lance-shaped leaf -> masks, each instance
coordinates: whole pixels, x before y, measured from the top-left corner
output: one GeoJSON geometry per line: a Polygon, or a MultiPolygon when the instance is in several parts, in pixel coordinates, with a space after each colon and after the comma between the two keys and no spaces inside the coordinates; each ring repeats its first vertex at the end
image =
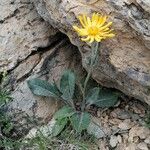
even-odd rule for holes
{"type": "Polygon", "coordinates": [[[68,118],[65,118],[57,120],[55,124],[52,129],[52,136],[56,136],[61,133],[64,128],[66,125],[68,121],[68,118]]]}
{"type": "Polygon", "coordinates": [[[68,106],[65,106],[63,107],[55,113],[54,118],[55,119],[57,120],[58,118],[60,120],[61,119],[72,116],[75,112],[72,108],[68,106]]]}
{"type": "Polygon", "coordinates": [[[86,101],[87,105],[91,105],[93,104],[99,107],[103,107],[101,108],[107,107],[111,107],[115,105],[117,103],[119,95],[117,95],[119,94],[115,92],[108,89],[104,89],[94,88],[90,90],[86,98],[86,101]]]}
{"type": "Polygon", "coordinates": [[[94,87],[96,88],[92,88],[91,91],[90,89],[86,97],[86,102],[89,106],[90,105],[94,104],[98,101],[99,97],[100,88],[98,87],[94,87]]]}
{"type": "Polygon", "coordinates": [[[71,100],[73,98],[75,86],[75,77],[74,73],[69,70],[65,71],[61,78],[60,83],[60,91],[63,93],[62,98],[65,100],[71,100]]]}
{"type": "Polygon", "coordinates": [[[89,124],[90,124],[91,118],[90,114],[86,112],[81,112],[83,113],[75,113],[75,114],[71,116],[70,120],[73,127],[77,132],[80,132],[88,128],[89,124]]]}
{"type": "Polygon", "coordinates": [[[54,83],[52,84],[51,84],[46,81],[39,79],[35,78],[35,79],[28,80],[27,82],[29,87],[33,94],[40,96],[54,97],[57,98],[61,96],[61,94],[57,87],[54,83]]]}

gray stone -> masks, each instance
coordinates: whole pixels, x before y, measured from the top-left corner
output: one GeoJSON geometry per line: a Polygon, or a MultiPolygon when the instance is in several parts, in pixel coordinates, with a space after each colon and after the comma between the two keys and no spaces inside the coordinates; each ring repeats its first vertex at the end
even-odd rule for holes
{"type": "Polygon", "coordinates": [[[142,142],[138,144],[137,147],[138,148],[141,150],[149,150],[149,149],[146,143],[142,142]]]}
{"type": "MultiPolygon", "coordinates": [[[[21,71],[19,69],[26,68],[21,65],[25,65],[26,62],[25,62],[28,57],[39,48],[46,47],[52,43],[55,39],[56,38],[52,38],[58,31],[53,29],[53,27],[46,22],[39,16],[30,0],[1,0],[0,7],[0,57],[0,73],[4,70],[11,70],[20,65],[17,71],[21,71]]],[[[24,70],[24,74],[28,73],[37,62],[39,58],[35,58],[36,60],[31,65],[32,60],[30,60],[31,62],[27,62],[29,66],[24,70]]],[[[18,78],[20,78],[22,74],[19,74],[18,78]]]]}
{"type": "Polygon", "coordinates": [[[118,143],[118,141],[117,136],[111,136],[110,139],[109,143],[112,148],[116,147],[118,143]]]}

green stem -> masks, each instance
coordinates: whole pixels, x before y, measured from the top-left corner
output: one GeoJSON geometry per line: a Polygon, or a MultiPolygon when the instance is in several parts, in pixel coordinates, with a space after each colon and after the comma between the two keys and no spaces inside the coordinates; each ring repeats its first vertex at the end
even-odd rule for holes
{"type": "Polygon", "coordinates": [[[92,44],[94,45],[91,46],[91,50],[92,52],[90,64],[88,73],[85,80],[83,88],[83,99],[82,103],[81,110],[84,111],[86,102],[85,95],[88,81],[89,81],[93,68],[95,64],[96,57],[98,52],[99,44],[100,43],[96,42],[92,44]]]}

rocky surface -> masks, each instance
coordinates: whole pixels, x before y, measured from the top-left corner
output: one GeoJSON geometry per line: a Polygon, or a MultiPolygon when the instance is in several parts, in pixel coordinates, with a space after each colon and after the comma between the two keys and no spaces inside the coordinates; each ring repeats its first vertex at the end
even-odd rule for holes
{"type": "MultiPolygon", "coordinates": [[[[73,68],[78,72],[82,71],[80,55],[77,48],[71,44],[67,38],[58,31],[59,30],[67,35],[72,43],[78,47],[81,53],[83,66],[88,70],[86,61],[90,53],[88,45],[80,41],[76,34],[72,29],[72,25],[77,23],[77,14],[84,13],[90,14],[94,11],[111,15],[109,19],[114,21],[114,27],[116,31],[116,38],[102,42],[99,61],[93,73],[93,78],[103,85],[110,87],[116,88],[127,94],[150,104],[150,52],[149,48],[150,44],[150,31],[149,26],[150,20],[149,16],[150,12],[150,5],[149,0],[101,0],[78,0],[74,1],[68,0],[33,0],[38,12],[29,0],[1,0],[0,5],[0,72],[5,70],[8,71],[9,85],[11,87],[13,100],[9,105],[9,112],[17,112],[15,117],[13,116],[17,131],[13,136],[17,136],[21,137],[24,132],[25,135],[32,126],[24,122],[23,114],[27,114],[27,118],[29,119],[28,115],[34,119],[41,118],[48,122],[51,118],[53,113],[58,109],[59,105],[52,99],[37,97],[33,95],[27,86],[26,80],[36,77],[50,81],[59,79],[59,78],[65,68],[73,68]],[[21,125],[17,126],[20,121],[21,125]]],[[[105,134],[105,138],[101,140],[97,143],[101,149],[134,150],[146,150],[150,149],[150,132],[148,128],[144,127],[144,117],[146,114],[146,107],[138,101],[124,100],[118,107],[104,111],[96,108],[91,108],[91,113],[94,112],[93,116],[96,123],[100,124],[105,134]]]]}
{"type": "Polygon", "coordinates": [[[106,137],[102,139],[98,140],[97,144],[98,144],[100,149],[107,150],[113,149],[118,150],[146,150],[150,149],[150,140],[149,142],[150,134],[150,129],[147,128],[145,124],[145,119],[147,107],[138,101],[133,101],[126,99],[120,103],[116,108],[105,110],[106,111],[99,109],[97,110],[97,114],[95,118],[96,123],[100,124],[104,131],[105,131],[106,137]]]}
{"type": "Polygon", "coordinates": [[[150,8],[150,4],[149,0],[143,0],[145,1],[137,0],[77,0],[33,0],[39,14],[48,22],[54,27],[58,29],[69,37],[72,43],[78,47],[81,53],[82,57],[82,63],[85,68],[88,72],[88,66],[86,62],[90,53],[89,47],[85,42],[81,42],[79,38],[72,28],[72,24],[77,24],[77,16],[84,13],[89,15],[95,11],[100,13],[109,15],[110,20],[114,22],[113,27],[116,33],[116,37],[112,39],[108,40],[102,42],[101,47],[99,61],[93,72],[93,78],[98,82],[105,86],[119,89],[124,93],[146,102],[150,105],[150,47],[150,8]]]}
{"type": "MultiPolygon", "coordinates": [[[[37,51],[38,48],[46,47],[52,43],[52,42],[57,39],[53,38],[52,39],[57,32],[57,30],[55,30],[38,15],[34,7],[30,1],[28,0],[7,0],[9,1],[2,0],[0,4],[0,36],[0,72],[4,69],[9,70],[15,69],[15,67],[16,67],[25,61],[33,52],[37,51]]],[[[27,73],[37,64],[38,58],[35,58],[34,62],[33,63],[30,62],[28,70],[26,70],[25,74],[27,73]]]]}
{"type": "Polygon", "coordinates": [[[32,3],[28,0],[7,0],[9,1],[2,0],[0,3],[0,67],[0,72],[7,71],[8,73],[8,84],[12,91],[13,102],[9,106],[10,112],[15,111],[15,112],[19,111],[24,112],[31,116],[39,117],[45,119],[50,119],[52,115],[57,109],[58,107],[55,101],[44,98],[38,97],[33,96],[26,84],[27,80],[30,78],[38,77],[47,80],[52,81],[53,79],[57,80],[62,73],[65,68],[71,68],[79,67],[78,70],[81,70],[80,55],[79,55],[76,47],[72,46],[66,37],[60,33],[40,17],[32,3]]]}
{"type": "MultiPolygon", "coordinates": [[[[60,104],[51,98],[46,98],[34,96],[31,92],[27,85],[27,80],[31,79],[32,78],[40,78],[44,80],[48,80],[49,82],[53,82],[53,80],[57,81],[65,69],[70,68],[74,69],[78,72],[81,71],[80,59],[79,54],[76,47],[72,46],[68,40],[69,39],[66,39],[61,41],[54,47],[49,49],[45,52],[40,55],[40,59],[41,58],[36,66],[32,71],[32,75],[26,79],[22,82],[19,83],[18,86],[12,94],[13,100],[11,104],[10,102],[10,106],[9,109],[16,110],[20,110],[26,113],[31,116],[39,117],[45,119],[51,119],[51,118],[53,114],[58,108],[59,105],[60,107],[60,104]]],[[[26,70],[26,65],[28,65],[28,61],[26,61],[26,64],[24,68],[22,66],[22,70],[26,70]]],[[[14,70],[14,74],[20,75],[18,74],[18,70],[17,68],[14,70]]],[[[35,58],[37,54],[30,56],[32,59],[36,60],[35,58]]]]}
{"type": "MultiPolygon", "coordinates": [[[[118,150],[149,150],[150,148],[150,129],[146,127],[145,120],[144,122],[147,111],[146,111],[148,107],[139,101],[132,101],[128,99],[123,99],[119,105],[113,108],[104,110],[105,109],[99,109],[91,106],[91,110],[95,110],[90,114],[93,114],[93,121],[98,125],[99,125],[101,132],[97,132],[97,137],[100,137],[99,138],[95,140],[96,144],[92,142],[87,149],[90,150],[113,150],[111,149],[118,150]]],[[[55,120],[53,118],[49,123],[45,125],[38,128],[32,128],[26,137],[27,138],[31,138],[31,139],[37,136],[39,131],[42,132],[45,137],[48,137],[52,132],[52,128],[55,124],[55,120]]],[[[61,139],[59,143],[65,143],[65,139],[61,139]]],[[[58,144],[59,149],[63,148],[64,146],[58,144]]],[[[70,150],[69,146],[68,146],[64,148],[66,150],[70,150]]],[[[72,131],[70,131],[70,136],[75,133],[72,131]]],[[[68,141],[67,145],[71,144],[71,141],[68,141]]],[[[79,149],[77,145],[74,145],[77,149],[79,149]]]]}

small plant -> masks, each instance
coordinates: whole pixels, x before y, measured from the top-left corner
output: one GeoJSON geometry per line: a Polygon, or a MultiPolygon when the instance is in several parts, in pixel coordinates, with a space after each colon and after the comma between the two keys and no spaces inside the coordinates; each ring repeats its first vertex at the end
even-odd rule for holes
{"type": "Polygon", "coordinates": [[[145,118],[145,122],[146,128],[147,126],[150,130],[150,109],[149,107],[146,115],[145,118]]]}
{"type": "Polygon", "coordinates": [[[6,79],[7,72],[5,70],[4,72],[0,74],[0,108],[9,102],[11,99],[9,91],[8,91],[4,88],[3,83],[6,79]]]}
{"type": "Polygon", "coordinates": [[[96,64],[98,59],[98,52],[100,47],[99,42],[103,39],[115,36],[110,29],[112,22],[106,24],[107,16],[101,16],[98,14],[94,13],[91,20],[84,15],[78,17],[82,25],[82,28],[75,26],[72,27],[77,31],[80,36],[85,36],[81,40],[85,41],[89,41],[91,44],[91,56],[88,61],[89,63],[89,70],[83,84],[76,81],[76,76],[72,71],[68,70],[65,71],[60,79],[59,86],[55,83],[49,83],[45,81],[38,79],[34,79],[28,80],[28,85],[32,92],[36,95],[40,96],[53,97],[57,100],[63,101],[66,105],[56,112],[54,116],[56,122],[53,128],[53,136],[59,135],[69,122],[75,130],[79,133],[86,130],[93,134],[97,132],[97,125],[91,122],[91,114],[89,114],[87,110],[88,110],[89,106],[94,105],[98,107],[111,107],[115,105],[118,99],[119,94],[110,90],[98,87],[90,88],[92,89],[87,88],[88,84],[93,68],[96,64]],[[79,93],[82,93],[82,100],[75,98],[79,97],[79,93]],[[76,101],[81,102],[80,106],[76,106],[76,101]],[[75,97],[75,93],[78,95],[75,97]],[[91,129],[94,131],[89,131],[91,129]]]}

